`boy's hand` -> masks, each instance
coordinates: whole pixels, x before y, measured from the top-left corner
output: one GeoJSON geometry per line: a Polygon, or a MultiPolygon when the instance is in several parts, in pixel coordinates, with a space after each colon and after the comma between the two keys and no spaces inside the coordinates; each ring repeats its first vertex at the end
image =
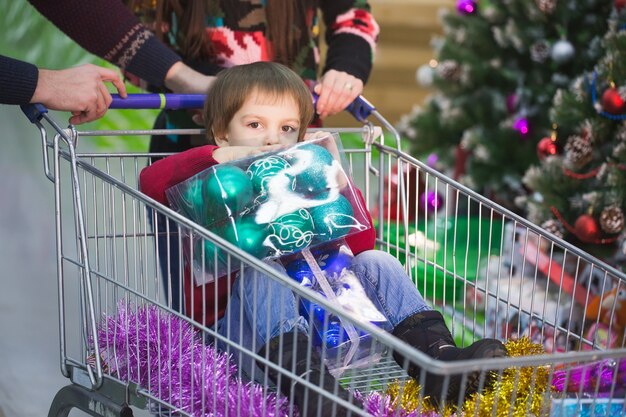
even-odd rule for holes
{"type": "Polygon", "coordinates": [[[222,163],[244,158],[261,154],[262,153],[279,150],[285,147],[284,145],[277,144],[273,145],[267,145],[259,147],[247,146],[224,146],[217,149],[213,152],[213,157],[217,162],[222,163]]]}

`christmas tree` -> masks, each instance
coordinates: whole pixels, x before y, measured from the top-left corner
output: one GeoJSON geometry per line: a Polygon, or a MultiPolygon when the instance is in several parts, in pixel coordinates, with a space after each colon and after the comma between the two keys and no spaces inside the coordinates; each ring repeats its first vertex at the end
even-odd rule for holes
{"type": "Polygon", "coordinates": [[[534,192],[524,199],[529,219],[556,235],[563,237],[575,244],[619,267],[625,268],[622,258],[626,253],[623,241],[626,236],[624,225],[624,212],[626,204],[626,11],[618,2],[602,44],[603,55],[592,70],[576,78],[568,89],[559,89],[554,97],[553,106],[549,112],[553,130],[549,137],[542,138],[536,148],[541,163],[528,169],[523,182],[534,192]]]}
{"type": "Polygon", "coordinates": [[[404,117],[398,127],[400,132],[411,141],[413,154],[423,158],[431,153],[431,160],[437,159],[436,167],[471,188],[515,211],[521,211],[514,203],[516,197],[528,193],[520,180],[527,168],[537,162],[536,145],[550,127],[548,111],[556,90],[569,84],[573,77],[592,67],[601,55],[601,40],[607,29],[607,21],[614,4],[600,0],[516,0],[490,1],[458,0],[456,11],[443,12],[444,37],[434,40],[436,59],[418,70],[418,79],[424,84],[432,83],[435,91],[422,106],[404,117]]]}

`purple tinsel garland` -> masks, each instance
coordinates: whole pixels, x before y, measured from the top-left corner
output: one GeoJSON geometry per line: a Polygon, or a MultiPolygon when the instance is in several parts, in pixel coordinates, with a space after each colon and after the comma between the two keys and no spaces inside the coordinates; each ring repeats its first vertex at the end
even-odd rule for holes
{"type": "Polygon", "coordinates": [[[243,382],[235,377],[236,368],[227,355],[202,342],[194,328],[186,321],[174,315],[161,311],[155,306],[144,306],[133,308],[120,304],[116,317],[106,317],[99,329],[99,345],[108,371],[123,381],[132,381],[149,390],[151,394],[178,409],[195,416],[208,416],[236,415],[257,417],[266,416],[289,416],[289,406],[287,400],[279,397],[256,384],[243,382]]]}
{"type": "Polygon", "coordinates": [[[563,392],[563,391],[574,392],[580,391],[585,392],[593,392],[597,390],[599,392],[608,392],[615,388],[622,389],[626,386],[626,360],[616,361],[612,359],[608,359],[589,364],[576,366],[566,369],[559,370],[554,373],[552,385],[555,390],[563,392]]]}
{"type": "MultiPolygon", "coordinates": [[[[242,382],[236,375],[237,369],[227,355],[204,343],[189,322],[152,305],[148,306],[133,307],[120,303],[116,315],[105,317],[99,327],[98,334],[102,358],[108,372],[123,381],[132,381],[149,390],[151,394],[169,404],[175,409],[181,410],[193,416],[219,416],[232,415],[258,417],[287,416],[290,410],[288,400],[268,391],[258,384],[242,382]]],[[[398,408],[391,395],[374,392],[365,395],[355,391],[354,397],[370,415],[377,417],[440,417],[437,412],[420,412],[398,408]]]]}

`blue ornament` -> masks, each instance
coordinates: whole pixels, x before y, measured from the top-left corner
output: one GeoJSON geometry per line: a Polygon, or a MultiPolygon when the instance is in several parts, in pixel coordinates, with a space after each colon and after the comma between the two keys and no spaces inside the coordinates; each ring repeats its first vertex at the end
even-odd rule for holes
{"type": "Polygon", "coordinates": [[[223,233],[224,238],[244,251],[257,258],[261,259],[268,255],[269,251],[269,247],[264,244],[269,232],[267,225],[260,225],[255,222],[252,217],[242,217],[237,219],[226,227],[223,233]]]}
{"type": "Polygon", "coordinates": [[[237,166],[226,164],[213,166],[213,170],[206,180],[204,189],[205,195],[205,201],[208,208],[208,215],[215,220],[219,220],[225,217],[234,215],[242,211],[251,203],[253,196],[253,186],[251,181],[243,170],[237,166]]]}
{"type": "Polygon", "coordinates": [[[270,224],[270,229],[269,242],[272,247],[281,252],[292,252],[301,250],[309,246],[314,236],[314,227],[313,220],[309,212],[305,209],[300,209],[296,211],[279,217],[270,224]]]}
{"type": "MultiPolygon", "coordinates": [[[[246,171],[246,173],[251,180],[255,193],[259,196],[265,195],[267,191],[267,181],[276,175],[291,167],[291,165],[283,158],[277,155],[273,155],[256,160],[250,164],[246,171]]],[[[295,186],[293,179],[291,184],[295,186]]]]}
{"type": "MultiPolygon", "coordinates": [[[[317,263],[321,270],[325,273],[326,277],[330,280],[334,277],[340,276],[342,271],[350,266],[352,261],[352,256],[348,253],[338,250],[326,251],[314,253],[317,263]]],[[[299,258],[286,265],[286,271],[289,276],[295,279],[303,285],[310,286],[315,286],[317,281],[310,267],[305,259],[299,258]]]]}
{"type": "Polygon", "coordinates": [[[315,226],[316,236],[316,240],[321,241],[327,241],[339,238],[344,236],[351,232],[362,230],[362,226],[354,216],[354,212],[351,203],[343,196],[339,194],[337,199],[331,202],[310,208],[310,212],[315,226]]]}
{"type": "Polygon", "coordinates": [[[329,188],[326,173],[327,168],[333,164],[334,158],[326,149],[321,146],[313,144],[304,144],[285,151],[282,155],[291,165],[295,173],[296,187],[296,192],[310,197],[323,198],[328,194],[329,188]]]}
{"type": "Polygon", "coordinates": [[[343,329],[339,320],[336,317],[334,321],[329,322],[324,339],[327,348],[329,349],[338,347],[344,341],[348,339],[344,329],[343,329]]]}

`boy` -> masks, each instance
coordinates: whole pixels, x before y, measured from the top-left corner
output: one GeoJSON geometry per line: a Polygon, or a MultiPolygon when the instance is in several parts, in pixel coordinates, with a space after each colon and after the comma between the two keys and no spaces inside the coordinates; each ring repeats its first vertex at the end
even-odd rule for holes
{"type": "MultiPolygon", "coordinates": [[[[210,144],[165,158],[142,170],[140,177],[140,187],[144,193],[164,204],[168,204],[165,190],[214,165],[277,149],[304,140],[305,130],[314,113],[310,93],[299,77],[289,69],[277,63],[259,62],[230,68],[220,73],[209,91],[204,110],[207,140],[210,144]]],[[[350,395],[330,375],[315,350],[310,348],[307,319],[299,315],[295,296],[291,291],[255,269],[245,268],[232,285],[232,292],[228,294],[229,278],[221,278],[203,288],[194,285],[185,270],[185,288],[187,299],[193,298],[196,311],[188,312],[195,320],[209,327],[216,321],[218,332],[234,342],[307,379],[349,402],[350,395]],[[216,294],[217,308],[201,297],[216,294]]],[[[375,239],[374,228],[368,229],[346,237],[346,242],[355,256],[350,268],[358,278],[370,299],[378,299],[396,337],[434,358],[446,361],[506,356],[503,344],[495,339],[483,339],[466,348],[457,348],[441,314],[428,306],[397,260],[385,252],[374,250],[375,239]]],[[[346,411],[335,409],[333,401],[291,380],[270,367],[265,372],[285,396],[290,396],[298,407],[301,415],[345,415],[346,411]]],[[[461,375],[450,377],[447,392],[443,393],[444,378],[428,373],[423,393],[436,399],[443,398],[453,402],[478,390],[480,373],[470,373],[464,388],[461,375]]],[[[419,379],[421,368],[411,363],[408,367],[409,375],[419,379]]],[[[248,356],[248,362],[238,364],[247,373],[254,365],[248,356]]],[[[276,262],[269,262],[272,267],[284,273],[284,268],[276,262]]],[[[405,361],[398,353],[393,356],[403,366],[405,361]]]]}

